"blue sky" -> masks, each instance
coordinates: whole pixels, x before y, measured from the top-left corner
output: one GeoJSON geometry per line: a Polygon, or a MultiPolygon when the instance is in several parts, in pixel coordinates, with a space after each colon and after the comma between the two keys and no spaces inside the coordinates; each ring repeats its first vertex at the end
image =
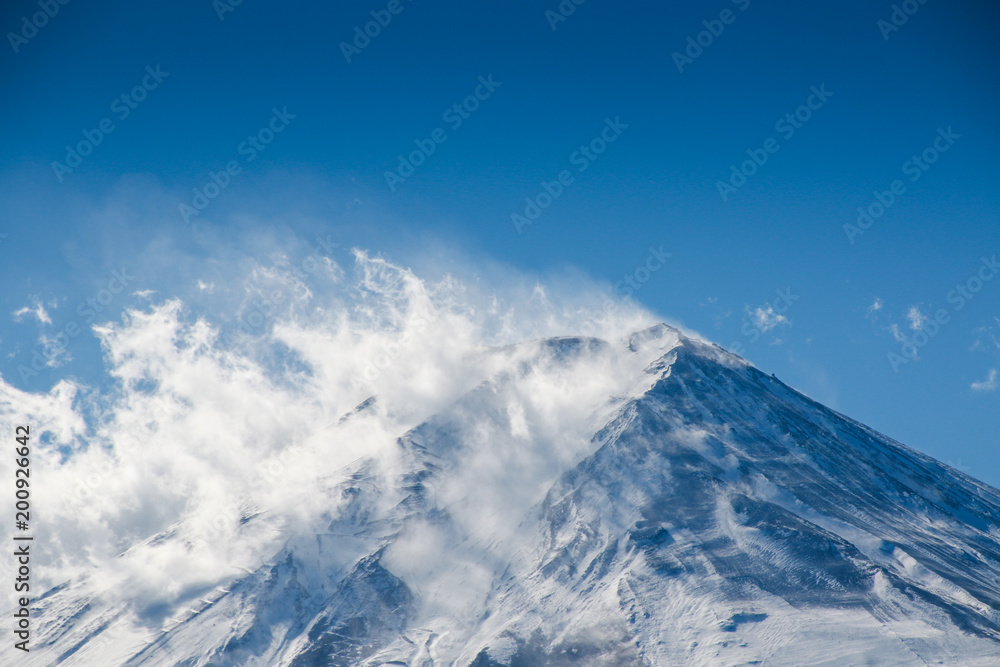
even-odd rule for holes
{"type": "Polygon", "coordinates": [[[145,290],[198,303],[197,281],[226,275],[225,266],[279,242],[344,259],[358,246],[430,274],[493,265],[548,284],[580,273],[740,354],[803,392],[907,444],[1000,486],[1000,283],[990,265],[999,252],[997,6],[962,1],[799,3],[575,3],[541,2],[471,3],[387,2],[297,3],[200,1],[164,6],[109,2],[98,7],[17,0],[0,9],[3,150],[0,159],[0,370],[4,380],[19,388],[45,392],[61,378],[74,377],[98,387],[109,382],[90,324],[119,320],[123,309],[148,306],[145,290]],[[31,375],[18,369],[69,324],[80,328],[59,365],[31,375]],[[379,18],[367,42],[354,37],[379,18]]]}

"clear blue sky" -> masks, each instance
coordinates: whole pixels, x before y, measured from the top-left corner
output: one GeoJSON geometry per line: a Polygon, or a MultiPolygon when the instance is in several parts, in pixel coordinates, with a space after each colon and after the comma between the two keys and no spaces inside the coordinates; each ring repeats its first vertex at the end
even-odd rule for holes
{"type": "Polygon", "coordinates": [[[703,3],[616,3],[588,0],[561,17],[558,2],[294,2],[56,3],[45,17],[38,1],[11,0],[0,11],[0,83],[4,98],[0,164],[0,374],[14,386],[39,391],[70,375],[100,384],[100,348],[89,333],[74,342],[72,361],[37,376],[18,376],[41,336],[53,336],[67,323],[118,317],[134,290],[153,289],[166,296],[188,268],[151,263],[165,236],[195,264],[220,261],[218,247],[245,234],[245,215],[273,221],[306,241],[329,234],[343,248],[361,246],[407,264],[436,245],[543,277],[571,266],[611,285],[631,274],[637,301],[743,355],[798,389],[910,445],[1000,486],[1000,277],[982,263],[1000,253],[998,81],[1000,9],[994,3],[934,0],[903,3],[893,25],[893,2],[775,3],[746,0],[703,3]],[[127,288],[91,319],[77,304],[118,285],[111,271],[124,269],[127,288]],[[181,213],[212,178],[227,183],[198,215],[181,213]],[[546,189],[559,194],[530,224],[511,219],[546,189]],[[410,172],[396,157],[419,149],[435,150],[410,172]],[[671,256],[645,280],[644,264],[660,246],[671,256]],[[891,364],[889,354],[904,354],[903,338],[920,342],[916,358],[891,364]],[[345,50],[367,22],[378,19],[378,35],[345,50]],[[41,303],[51,324],[21,310],[41,303]],[[859,207],[877,213],[855,231],[859,207]],[[81,144],[88,154],[77,161],[65,148],[81,144]]]}

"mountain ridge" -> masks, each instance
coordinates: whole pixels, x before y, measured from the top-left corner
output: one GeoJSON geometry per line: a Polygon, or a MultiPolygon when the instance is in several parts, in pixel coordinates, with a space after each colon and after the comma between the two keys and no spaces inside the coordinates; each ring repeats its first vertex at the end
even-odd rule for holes
{"type": "MultiPolygon", "coordinates": [[[[360,460],[329,488],[332,511],[314,533],[293,535],[256,570],[227,582],[214,598],[140,647],[136,643],[143,625],[121,608],[101,608],[100,596],[74,604],[72,584],[45,599],[39,654],[65,655],[65,664],[87,664],[86,645],[106,633],[125,665],[362,665],[761,664],[845,664],[875,660],[882,664],[992,664],[1000,645],[1000,492],[823,406],[732,354],[660,323],[616,343],[581,337],[546,339],[492,352],[508,360],[459,400],[399,436],[392,466],[360,460]],[[621,379],[618,391],[579,406],[554,434],[535,416],[567,409],[532,393],[534,376],[563,378],[567,393],[595,368],[621,379]]],[[[378,412],[379,400],[370,397],[336,424],[378,412]]],[[[251,517],[240,530],[267,532],[268,517],[251,517]]]]}

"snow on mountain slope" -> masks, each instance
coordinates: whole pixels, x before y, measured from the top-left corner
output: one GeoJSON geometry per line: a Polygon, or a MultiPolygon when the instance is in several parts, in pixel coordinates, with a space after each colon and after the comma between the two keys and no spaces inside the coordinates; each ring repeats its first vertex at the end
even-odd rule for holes
{"type": "MultiPolygon", "coordinates": [[[[179,602],[146,608],[131,601],[127,590],[108,591],[83,578],[52,591],[40,602],[31,665],[610,665],[997,664],[1000,653],[1000,493],[810,400],[730,354],[661,324],[618,342],[572,337],[492,350],[481,382],[452,404],[399,434],[388,457],[362,457],[344,468],[322,473],[319,517],[306,526],[249,503],[236,533],[232,575],[184,592],[179,602]],[[537,391],[540,381],[560,391],[537,391]]],[[[392,408],[374,396],[323,433],[332,443],[365,429],[392,408]]],[[[158,549],[190,549],[194,534],[183,522],[121,556],[125,560],[158,549]]]]}
{"type": "MultiPolygon", "coordinates": [[[[534,552],[517,564],[497,589],[493,626],[474,645],[505,636],[515,640],[515,655],[570,650],[582,653],[635,646],[637,663],[664,664],[902,664],[992,664],[998,654],[998,493],[977,482],[889,441],[807,399],[752,368],[721,364],[690,340],[667,355],[664,375],[646,395],[634,402],[598,436],[603,447],[555,485],[542,506],[534,552]],[[580,638],[607,635],[611,621],[618,622],[613,637],[598,644],[580,638]],[[527,641],[540,629],[540,641],[527,641]]],[[[479,665],[495,664],[489,650],[479,656],[479,665]]]]}

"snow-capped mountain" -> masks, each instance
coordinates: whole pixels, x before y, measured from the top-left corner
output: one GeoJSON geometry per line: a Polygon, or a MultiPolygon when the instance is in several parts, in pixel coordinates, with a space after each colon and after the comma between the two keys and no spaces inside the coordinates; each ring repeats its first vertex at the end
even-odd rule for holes
{"type": "MultiPolygon", "coordinates": [[[[1000,492],[812,401],[733,355],[662,324],[619,341],[562,337],[482,353],[483,380],[453,403],[397,435],[391,457],[363,458],[322,479],[321,518],[304,525],[247,502],[235,536],[250,554],[226,577],[184,591],[170,604],[143,606],[130,599],[127,579],[113,591],[82,578],[51,590],[37,603],[35,639],[26,665],[248,665],[301,667],[335,665],[984,665],[1000,665],[1000,492]],[[534,382],[564,383],[567,400],[537,395],[534,382]],[[555,422],[538,417],[565,412],[555,422]]],[[[332,446],[394,408],[375,395],[323,431],[332,446]]],[[[142,551],[191,549],[194,532],[183,522],[122,554],[123,562],[142,551]]]]}

